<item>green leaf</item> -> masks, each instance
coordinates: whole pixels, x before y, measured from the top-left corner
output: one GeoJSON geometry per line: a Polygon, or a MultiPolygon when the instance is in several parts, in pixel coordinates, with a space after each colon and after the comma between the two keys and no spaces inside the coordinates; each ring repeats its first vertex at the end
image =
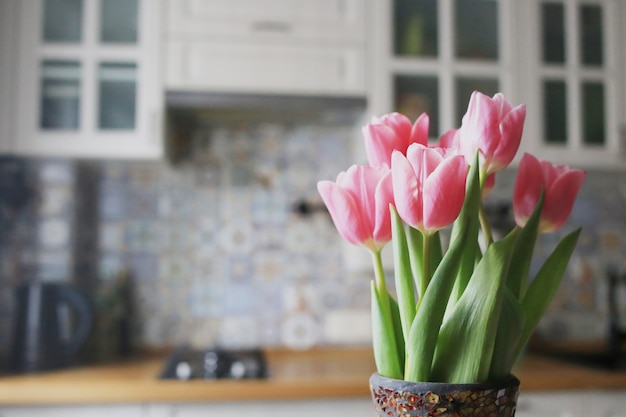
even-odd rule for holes
{"type": "Polygon", "coordinates": [[[422,234],[419,230],[407,225],[406,228],[406,235],[409,248],[409,253],[412,273],[419,298],[423,295],[423,288],[426,288],[435,271],[442,259],[443,253],[440,234],[438,231],[432,235],[427,237],[422,234]],[[425,239],[430,239],[429,262],[429,273],[425,278],[424,273],[424,255],[425,239]]]}
{"type": "Polygon", "coordinates": [[[374,282],[372,280],[371,287],[372,325],[373,345],[373,349],[375,361],[378,373],[389,378],[402,379],[402,367],[400,366],[397,343],[393,321],[393,314],[385,314],[385,310],[383,306],[381,298],[386,297],[388,301],[390,298],[387,292],[380,294],[374,282]]]}
{"type": "Polygon", "coordinates": [[[424,281],[425,277],[423,277],[423,243],[424,238],[422,233],[417,229],[407,225],[406,236],[409,249],[410,265],[414,281],[414,285],[417,290],[419,299],[423,296],[422,289],[426,287],[424,281]]]}
{"type": "Polygon", "coordinates": [[[392,234],[393,238],[394,270],[395,282],[401,326],[402,334],[405,340],[408,339],[408,334],[415,315],[416,309],[415,291],[409,258],[409,248],[408,248],[404,225],[395,208],[391,207],[392,234]]]}
{"type": "Polygon", "coordinates": [[[509,287],[504,287],[503,292],[504,296],[502,308],[497,330],[496,338],[489,376],[489,379],[499,379],[509,375],[514,364],[517,358],[516,354],[523,330],[524,322],[524,315],[519,301],[509,287]]]}
{"type": "MultiPolygon", "coordinates": [[[[468,233],[468,243],[463,252],[459,270],[453,291],[451,300],[454,304],[459,300],[465,289],[475,268],[477,257],[480,257],[480,248],[478,242],[478,235],[480,227],[479,216],[476,214],[470,218],[466,233],[468,233]]],[[[461,217],[454,223],[451,235],[451,241],[455,240],[462,227],[461,217]]],[[[480,203],[477,209],[477,213],[480,208],[480,203]]]]}
{"type": "Polygon", "coordinates": [[[524,296],[521,304],[524,314],[525,321],[520,343],[517,354],[519,354],[557,292],[570,259],[579,237],[581,230],[580,228],[564,237],[544,263],[533,280],[524,296]]]}
{"type": "Polygon", "coordinates": [[[450,294],[455,281],[461,259],[469,238],[470,221],[477,216],[480,199],[480,187],[478,173],[478,163],[474,163],[468,175],[468,181],[465,201],[459,217],[460,228],[446,253],[439,264],[427,289],[420,299],[416,315],[410,330],[406,345],[406,365],[405,380],[414,381],[429,381],[435,349],[439,331],[450,294]]]}
{"type": "Polygon", "coordinates": [[[474,272],[465,291],[450,316],[441,328],[437,344],[433,367],[433,379],[453,383],[468,383],[488,380],[502,303],[502,292],[505,287],[505,279],[514,242],[513,234],[490,245],[474,272]]]}
{"type": "Polygon", "coordinates": [[[388,293],[389,302],[392,322],[394,330],[394,334],[396,339],[396,344],[398,363],[401,370],[403,370],[405,365],[405,339],[403,335],[399,307],[395,299],[388,293]]]}
{"type": "Polygon", "coordinates": [[[540,199],[531,216],[524,227],[520,229],[516,242],[514,252],[516,256],[512,258],[506,285],[512,290],[514,296],[520,301],[523,297],[525,292],[534,249],[538,234],[541,213],[544,200],[544,192],[542,192],[540,199]]]}

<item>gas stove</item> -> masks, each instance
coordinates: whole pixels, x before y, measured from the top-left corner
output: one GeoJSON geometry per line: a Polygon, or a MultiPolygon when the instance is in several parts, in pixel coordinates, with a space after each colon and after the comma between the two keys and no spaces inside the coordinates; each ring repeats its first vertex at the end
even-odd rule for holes
{"type": "Polygon", "coordinates": [[[259,379],[267,377],[267,368],[265,356],[260,349],[241,350],[215,349],[192,349],[185,346],[174,351],[168,358],[160,378],[184,380],[197,379],[259,379]]]}

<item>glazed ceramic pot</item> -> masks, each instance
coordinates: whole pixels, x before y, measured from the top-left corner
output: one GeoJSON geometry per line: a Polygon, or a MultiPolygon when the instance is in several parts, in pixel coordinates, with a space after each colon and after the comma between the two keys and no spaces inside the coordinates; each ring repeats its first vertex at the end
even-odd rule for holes
{"type": "Polygon", "coordinates": [[[460,384],[454,384],[435,382],[412,382],[387,378],[375,373],[370,377],[370,387],[375,410],[378,416],[391,417],[419,416],[430,417],[514,417],[520,382],[516,377],[512,375],[502,380],[482,383],[460,384]]]}

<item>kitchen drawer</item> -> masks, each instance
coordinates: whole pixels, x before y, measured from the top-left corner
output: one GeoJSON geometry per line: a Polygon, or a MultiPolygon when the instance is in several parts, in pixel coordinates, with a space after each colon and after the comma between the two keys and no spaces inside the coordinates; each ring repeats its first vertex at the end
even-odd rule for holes
{"type": "Polygon", "coordinates": [[[108,417],[112,416],[121,417],[144,417],[144,413],[140,404],[129,404],[127,405],[96,405],[74,406],[27,406],[21,407],[17,406],[11,407],[0,407],[0,417],[108,417]]]}
{"type": "Polygon", "coordinates": [[[166,45],[166,72],[165,83],[167,89],[174,90],[255,93],[300,94],[360,96],[365,94],[364,52],[358,48],[313,47],[303,48],[297,46],[264,44],[260,42],[252,44],[243,44],[203,42],[190,42],[168,41],[166,45]]]}
{"type": "Polygon", "coordinates": [[[516,417],[582,417],[581,410],[583,403],[581,393],[575,392],[556,392],[534,393],[525,393],[522,388],[517,406],[516,417]]]}
{"type": "Polygon", "coordinates": [[[301,40],[360,42],[364,41],[365,15],[365,2],[361,0],[250,0],[167,0],[167,27],[168,39],[216,39],[227,38],[231,40],[257,40],[272,41],[301,40]]]}
{"type": "Polygon", "coordinates": [[[218,416],[244,416],[267,417],[289,417],[293,416],[306,417],[337,417],[352,416],[375,417],[375,412],[371,400],[367,397],[356,399],[333,399],[277,401],[258,401],[244,402],[192,404],[175,406],[171,417],[195,417],[218,416]]]}

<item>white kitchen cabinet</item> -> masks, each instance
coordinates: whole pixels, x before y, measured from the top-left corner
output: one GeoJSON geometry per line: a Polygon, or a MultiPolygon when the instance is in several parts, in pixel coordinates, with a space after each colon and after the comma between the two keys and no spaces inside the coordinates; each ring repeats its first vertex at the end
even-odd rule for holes
{"type": "Polygon", "coordinates": [[[534,0],[527,2],[517,2],[518,11],[524,23],[523,34],[518,33],[520,100],[528,104],[525,136],[531,146],[529,150],[541,158],[566,162],[577,166],[626,167],[624,126],[626,115],[623,111],[626,97],[626,74],[623,70],[625,59],[622,41],[626,35],[626,29],[623,24],[625,2],[621,0],[565,0],[555,1],[534,0]]]}
{"type": "Polygon", "coordinates": [[[503,0],[460,1],[456,0],[425,0],[416,2],[404,0],[387,0],[376,2],[370,15],[372,62],[375,71],[370,101],[372,114],[379,114],[398,111],[415,120],[423,111],[430,115],[430,136],[434,139],[450,129],[458,127],[467,107],[471,92],[476,89],[490,95],[502,90],[509,98],[514,95],[514,74],[512,66],[512,39],[510,31],[515,19],[511,2],[503,0]]]}
{"type": "Polygon", "coordinates": [[[366,2],[362,0],[325,0],[318,2],[303,0],[238,0],[230,2],[190,0],[166,0],[165,55],[165,85],[168,90],[241,93],[364,96],[366,91],[365,23],[366,2]]]}
{"type": "Polygon", "coordinates": [[[458,127],[465,112],[471,91],[476,89],[490,95],[502,91],[513,104],[527,103],[527,113],[522,150],[534,153],[538,158],[583,167],[625,167],[626,137],[626,48],[621,40],[626,36],[626,26],[620,24],[626,16],[626,3],[620,0],[542,0],[520,1],[496,0],[385,0],[374,3],[369,23],[373,76],[369,99],[372,115],[399,111],[414,119],[423,112],[429,113],[431,125],[430,136],[434,139],[449,129],[458,127]]]}
{"type": "Polygon", "coordinates": [[[13,72],[14,67],[12,63],[15,58],[15,43],[14,39],[15,29],[16,4],[11,0],[0,0],[0,153],[8,151],[11,145],[13,128],[12,111],[12,102],[14,98],[14,94],[12,90],[13,72]]]}
{"type": "Polygon", "coordinates": [[[19,1],[8,0],[16,5],[18,18],[16,38],[18,45],[17,57],[14,61],[13,85],[15,96],[11,105],[13,112],[13,139],[10,151],[20,155],[74,157],[152,158],[162,155],[160,124],[164,96],[160,87],[159,64],[160,2],[144,0],[44,0],[19,1]]]}
{"type": "Polygon", "coordinates": [[[62,406],[26,406],[0,407],[0,417],[109,417],[113,416],[120,417],[145,417],[143,413],[143,406],[139,404],[135,405],[106,405],[62,406]]]}

